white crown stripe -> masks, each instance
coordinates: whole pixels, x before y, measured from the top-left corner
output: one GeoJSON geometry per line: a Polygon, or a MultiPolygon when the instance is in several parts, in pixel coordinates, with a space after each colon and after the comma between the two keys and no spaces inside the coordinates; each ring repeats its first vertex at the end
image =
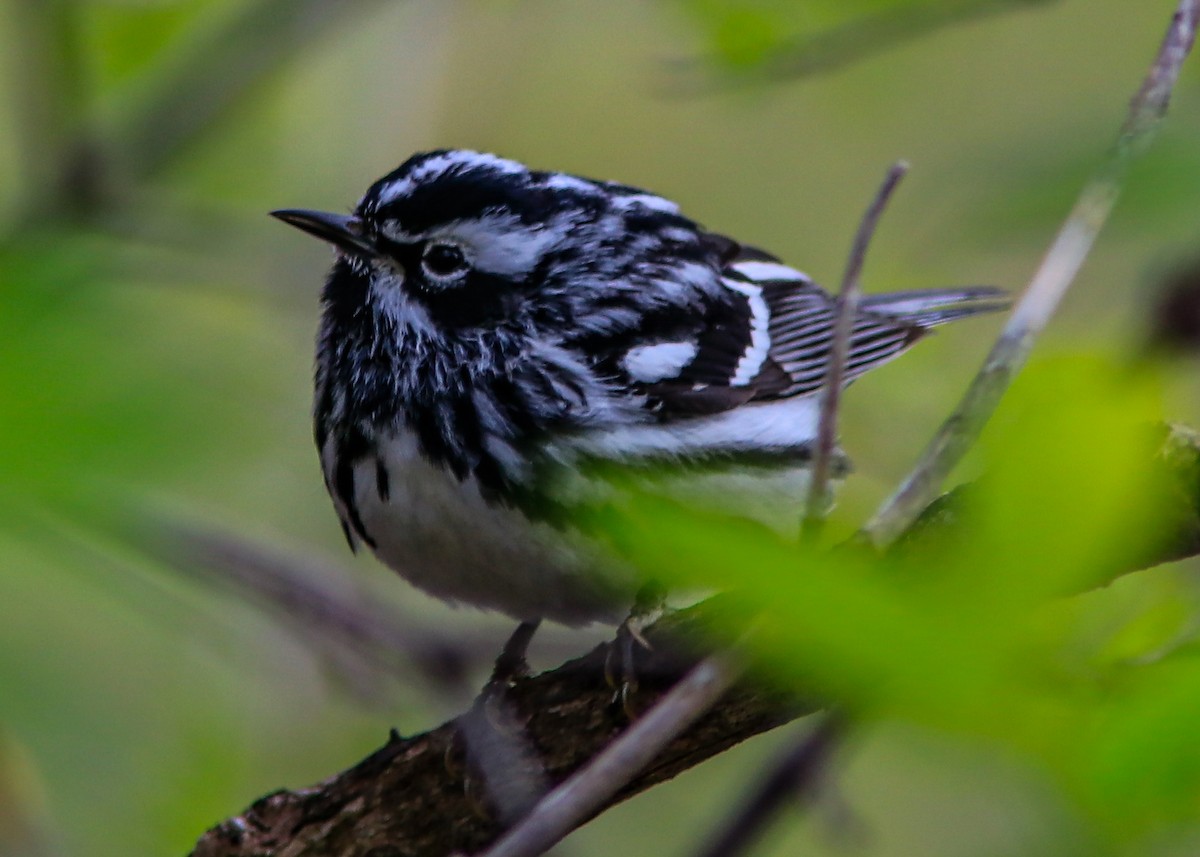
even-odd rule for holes
{"type": "Polygon", "coordinates": [[[804,273],[782,263],[757,261],[742,261],[729,266],[737,273],[755,282],[811,282],[810,278],[804,273]]]}

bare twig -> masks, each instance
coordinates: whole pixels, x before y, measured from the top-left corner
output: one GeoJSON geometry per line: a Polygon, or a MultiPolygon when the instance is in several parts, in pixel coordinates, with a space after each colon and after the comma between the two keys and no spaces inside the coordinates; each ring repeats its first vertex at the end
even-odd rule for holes
{"type": "Polygon", "coordinates": [[[719,832],[706,838],[706,844],[695,857],[733,857],[748,851],[783,808],[808,799],[819,784],[833,750],[844,732],[845,722],[840,714],[831,711],[815,727],[774,762],[750,791],[744,804],[720,825],[719,832]]]}
{"type": "Polygon", "coordinates": [[[1036,337],[1047,323],[1082,265],[1112,209],[1132,157],[1147,146],[1165,112],[1182,63],[1193,45],[1200,11],[1200,0],[1181,0],[1154,63],[1133,101],[1113,152],[1101,170],[1088,182],[965,396],[925,450],[916,467],[864,528],[864,534],[878,546],[886,546],[905,530],[934,498],[943,482],[974,441],[1028,355],[1036,337]]]}
{"type": "Polygon", "coordinates": [[[802,527],[805,536],[815,536],[824,517],[830,468],[836,442],[837,422],[845,369],[854,323],[861,297],[861,274],[867,251],[882,213],[899,182],[908,171],[908,164],[899,160],[890,168],[863,217],[853,242],[840,288],[832,338],[830,361],[822,392],[817,434],[802,527]]]}
{"type": "Polygon", "coordinates": [[[501,838],[485,853],[485,857],[534,857],[541,854],[608,803],[614,795],[653,760],[663,749],[714,704],[736,679],[740,671],[723,657],[714,655],[700,662],[647,712],[583,768],[544,797],[526,818],[501,838]]]}

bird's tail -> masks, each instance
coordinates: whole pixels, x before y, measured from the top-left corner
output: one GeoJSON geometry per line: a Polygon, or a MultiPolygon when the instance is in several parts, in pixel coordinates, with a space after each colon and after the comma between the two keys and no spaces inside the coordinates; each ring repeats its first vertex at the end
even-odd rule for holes
{"type": "Polygon", "coordinates": [[[973,315],[1007,309],[1012,301],[1004,290],[988,286],[948,288],[916,290],[864,296],[860,305],[862,310],[876,314],[891,317],[925,327],[932,327],[973,315]]]}

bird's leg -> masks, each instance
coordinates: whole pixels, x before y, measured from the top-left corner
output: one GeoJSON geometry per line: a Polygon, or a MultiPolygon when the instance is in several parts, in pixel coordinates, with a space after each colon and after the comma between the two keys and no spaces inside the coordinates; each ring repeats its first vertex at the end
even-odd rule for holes
{"type": "MultiPolygon", "coordinates": [[[[523,620],[509,637],[495,662],[491,676],[467,712],[459,717],[455,751],[460,747],[466,763],[460,768],[464,793],[474,812],[482,818],[512,822],[511,816],[523,814],[548,788],[539,778],[524,730],[524,723],[508,693],[516,680],[528,674],[527,648],[542,620],[523,620]],[[504,781],[506,790],[501,794],[490,791],[488,782],[504,781]]],[[[448,752],[447,759],[455,758],[448,752]]]]}
{"type": "Polygon", "coordinates": [[[540,624],[541,619],[521,621],[508,639],[495,662],[492,674],[484,691],[506,687],[515,680],[528,673],[528,665],[526,661],[526,653],[530,642],[540,624]]]}
{"type": "Polygon", "coordinates": [[[643,635],[642,630],[658,619],[665,610],[666,589],[656,582],[650,580],[639,589],[629,614],[618,627],[616,637],[610,647],[605,662],[605,675],[607,683],[615,690],[614,702],[620,702],[628,718],[633,719],[637,714],[632,705],[632,698],[639,688],[636,664],[636,651],[638,647],[649,652],[653,648],[643,635]]]}

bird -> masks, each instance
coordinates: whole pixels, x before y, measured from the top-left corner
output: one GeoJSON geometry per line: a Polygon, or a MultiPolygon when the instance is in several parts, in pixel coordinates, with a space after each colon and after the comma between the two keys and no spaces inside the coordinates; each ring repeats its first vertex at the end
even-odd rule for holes
{"type": "MultiPolygon", "coordinates": [[[[541,619],[577,626],[620,618],[646,581],[579,526],[573,510],[612,499],[604,468],[639,473],[674,492],[738,511],[781,511],[797,523],[817,428],[819,394],[829,366],[836,300],[809,277],[771,254],[700,226],[667,198],[634,186],[530,167],[494,154],[445,148],[415,155],[372,184],[349,215],[304,209],[274,210],[271,215],[333,246],[335,260],[324,284],[315,362],[314,435],[324,480],[351,549],[364,545],[411,584],[448,602],[499,611],[521,622],[510,644],[521,650],[541,619]]],[[[1004,307],[1006,294],[994,287],[932,288],[865,296],[853,319],[844,374],[846,384],[900,354],[938,325],[1004,307]]]]}

